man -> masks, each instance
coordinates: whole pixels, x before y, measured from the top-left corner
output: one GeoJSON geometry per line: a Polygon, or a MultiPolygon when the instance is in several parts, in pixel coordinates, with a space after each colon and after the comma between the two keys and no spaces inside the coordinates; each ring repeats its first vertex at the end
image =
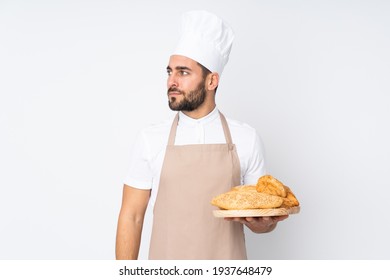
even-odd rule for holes
{"type": "Polygon", "coordinates": [[[214,15],[203,11],[194,11],[184,14],[182,36],[175,51],[169,60],[167,68],[168,78],[167,82],[169,107],[173,110],[179,111],[174,120],[147,128],[139,135],[123,191],[123,200],[118,222],[116,249],[116,259],[137,259],[138,255],[145,211],[150,198],[153,207],[153,225],[149,255],[149,259],[246,259],[243,225],[258,233],[265,233],[273,230],[278,222],[288,216],[259,218],[239,218],[221,219],[213,217],[210,201],[215,196],[241,184],[255,184],[258,178],[265,174],[265,168],[261,142],[254,129],[243,123],[227,119],[217,110],[215,97],[221,74],[228,60],[234,35],[231,29],[220,19],[214,15]]]}

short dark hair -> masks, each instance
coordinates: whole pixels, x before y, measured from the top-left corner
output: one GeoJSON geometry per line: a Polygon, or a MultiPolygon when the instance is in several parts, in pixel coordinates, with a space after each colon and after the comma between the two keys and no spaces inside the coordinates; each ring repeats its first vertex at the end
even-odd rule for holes
{"type": "Polygon", "coordinates": [[[202,71],[203,80],[204,79],[205,79],[207,75],[211,73],[211,71],[201,64],[197,62],[197,64],[201,67],[202,71]]]}
{"type": "MultiPolygon", "coordinates": [[[[211,71],[201,64],[197,62],[197,64],[201,67],[202,71],[202,75],[204,81],[205,80],[208,74],[212,73],[211,71]]],[[[218,86],[215,89],[215,93],[216,93],[218,86]]]]}

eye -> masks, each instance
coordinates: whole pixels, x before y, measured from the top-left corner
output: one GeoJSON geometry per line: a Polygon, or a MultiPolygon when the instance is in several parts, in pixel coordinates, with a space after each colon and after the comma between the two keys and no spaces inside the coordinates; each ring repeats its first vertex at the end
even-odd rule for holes
{"type": "Polygon", "coordinates": [[[180,74],[184,76],[189,74],[189,72],[185,71],[179,71],[182,73],[180,74]]]}
{"type": "Polygon", "coordinates": [[[171,70],[167,70],[167,74],[169,77],[172,73],[172,71],[171,70]]]}

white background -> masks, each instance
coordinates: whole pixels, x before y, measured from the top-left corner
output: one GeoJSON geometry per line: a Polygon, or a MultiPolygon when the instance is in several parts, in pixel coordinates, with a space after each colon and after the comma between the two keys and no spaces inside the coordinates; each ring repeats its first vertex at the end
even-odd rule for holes
{"type": "MultiPolygon", "coordinates": [[[[166,99],[166,67],[170,53],[178,39],[181,13],[193,9],[205,9],[215,13],[228,21],[235,31],[236,39],[217,94],[218,106],[227,116],[244,121],[256,128],[264,141],[269,172],[291,187],[301,202],[302,208],[300,215],[293,215],[270,234],[258,235],[247,232],[248,256],[253,259],[389,259],[390,224],[387,212],[389,203],[390,135],[389,129],[390,111],[390,1],[257,1],[253,0],[227,1],[128,1],[112,0],[44,1],[0,0],[0,259],[113,259],[117,218],[121,201],[122,183],[127,167],[132,144],[138,131],[143,127],[171,116],[166,99]]],[[[144,243],[140,258],[145,258],[144,243]]]]}

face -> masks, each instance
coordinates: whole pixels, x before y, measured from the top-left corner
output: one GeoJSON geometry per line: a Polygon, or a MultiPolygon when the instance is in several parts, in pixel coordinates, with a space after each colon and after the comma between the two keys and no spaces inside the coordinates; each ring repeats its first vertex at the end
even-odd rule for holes
{"type": "Polygon", "coordinates": [[[170,59],[167,69],[168,77],[167,85],[168,89],[168,100],[170,109],[177,111],[193,111],[198,108],[204,103],[206,96],[205,79],[204,79],[201,67],[193,60],[183,56],[173,55],[170,59]]]}

